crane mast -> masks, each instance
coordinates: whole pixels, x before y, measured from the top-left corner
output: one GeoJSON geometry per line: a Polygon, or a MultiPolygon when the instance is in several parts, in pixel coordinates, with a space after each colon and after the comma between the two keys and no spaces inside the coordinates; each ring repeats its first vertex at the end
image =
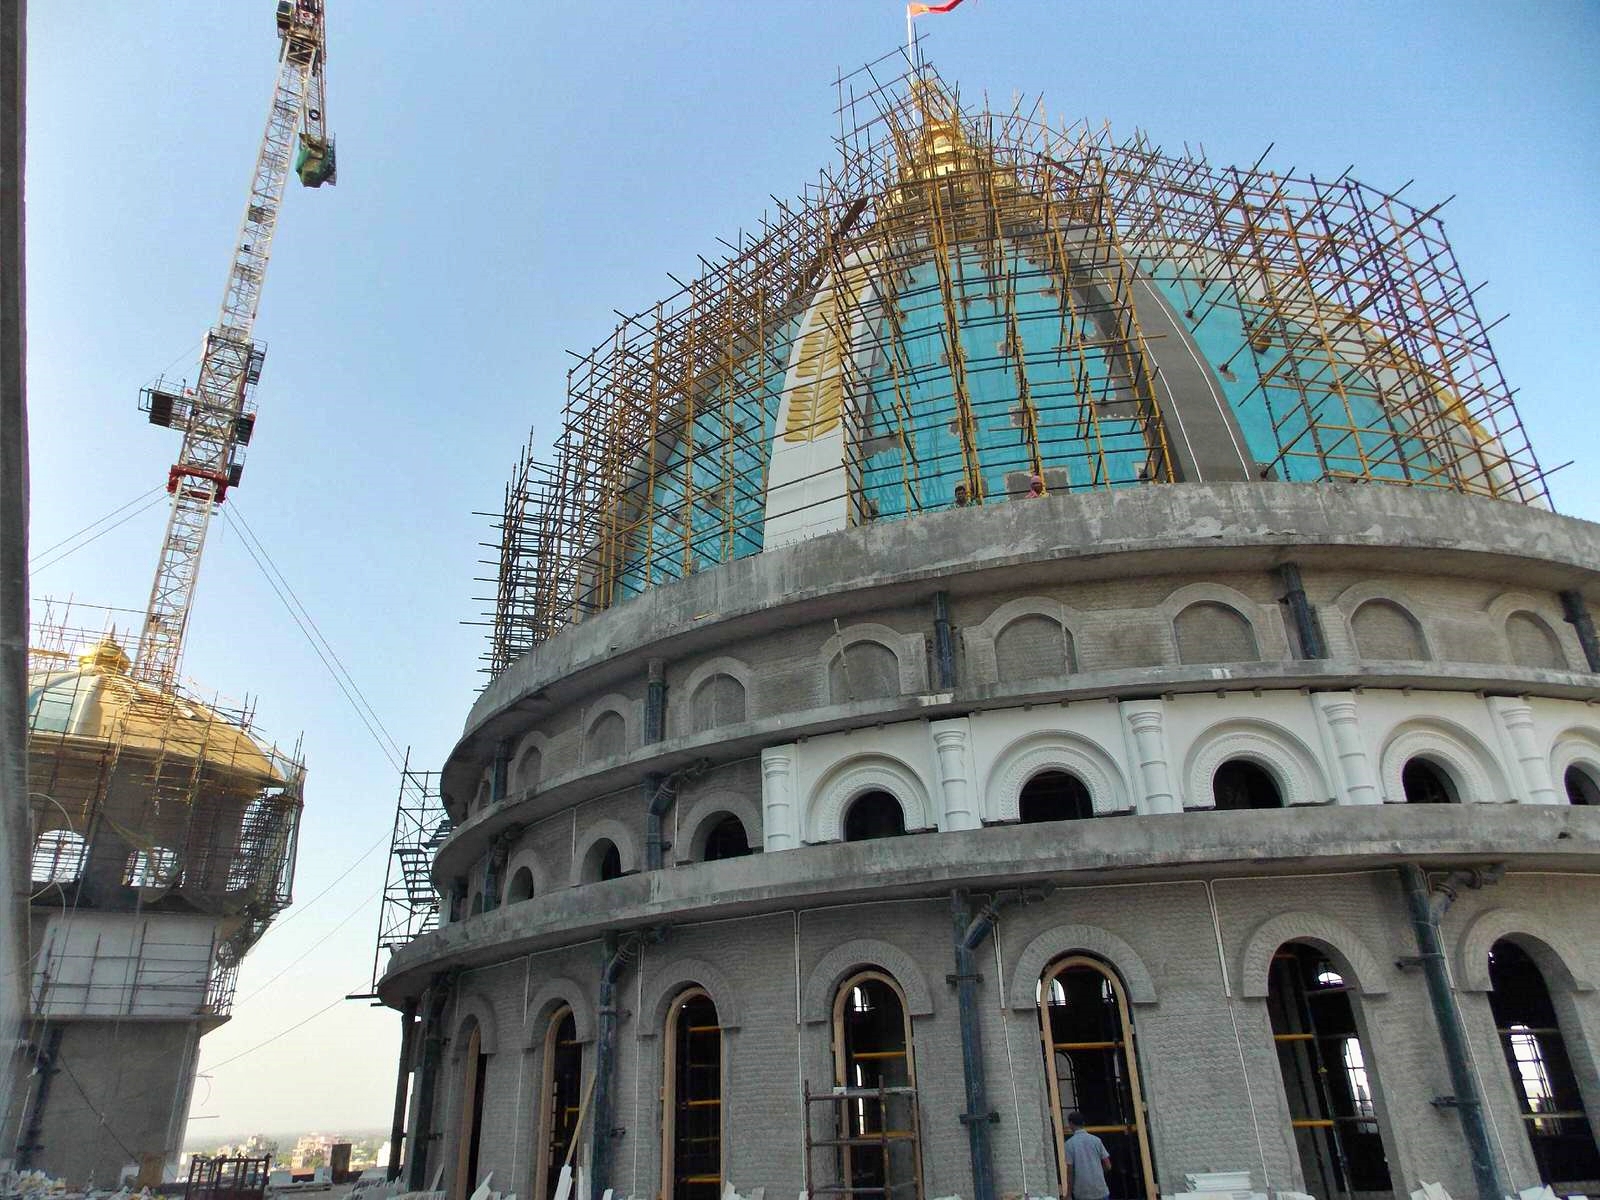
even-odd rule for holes
{"type": "Polygon", "coordinates": [[[217,323],[205,336],[198,380],[193,389],[158,384],[144,390],[140,400],[152,423],[181,429],[183,437],[179,458],[169,471],[170,512],[133,669],[134,675],[165,690],[175,684],[209,521],[230,487],[237,485],[255,420],[254,387],[260,376],[266,349],[252,340],[264,278],[288,175],[294,169],[307,187],[335,182],[334,145],[326,131],[323,72],[326,51],[323,0],[278,0],[280,63],[217,323]]]}

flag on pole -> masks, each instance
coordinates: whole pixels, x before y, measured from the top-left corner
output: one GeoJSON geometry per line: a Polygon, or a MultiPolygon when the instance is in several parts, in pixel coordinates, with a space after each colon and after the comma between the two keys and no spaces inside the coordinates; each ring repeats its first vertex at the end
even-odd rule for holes
{"type": "Polygon", "coordinates": [[[944,3],[908,3],[907,8],[907,15],[909,19],[926,14],[941,14],[948,13],[960,4],[963,0],[944,0],[944,3]]]}

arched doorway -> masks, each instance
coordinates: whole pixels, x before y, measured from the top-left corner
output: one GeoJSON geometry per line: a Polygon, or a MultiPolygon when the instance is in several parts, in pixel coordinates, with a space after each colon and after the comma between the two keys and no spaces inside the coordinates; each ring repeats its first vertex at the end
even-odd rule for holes
{"type": "Polygon", "coordinates": [[[841,1136],[842,1182],[858,1196],[915,1197],[921,1196],[921,1164],[911,1027],[902,992],[893,979],[882,971],[866,970],[844,981],[836,994],[834,1006],[835,1083],[844,1090],[841,1136]]]}
{"type": "Polygon", "coordinates": [[[1558,1016],[1543,975],[1531,956],[1515,942],[1505,938],[1495,943],[1489,955],[1490,1003],[1525,1130],[1543,1183],[1563,1192],[1592,1190],[1600,1177],[1600,1154],[1570,1060],[1558,1016]]]}
{"type": "Polygon", "coordinates": [[[1242,759],[1232,759],[1220,765],[1214,773],[1212,783],[1215,809],[1229,811],[1283,808],[1283,800],[1277,782],[1267,770],[1256,763],[1242,759]]]}
{"type": "Polygon", "coordinates": [[[702,857],[704,861],[716,861],[745,856],[751,853],[748,836],[742,821],[734,814],[724,814],[707,833],[702,857]]]}
{"type": "Polygon", "coordinates": [[[1020,822],[1025,823],[1086,819],[1094,816],[1093,803],[1087,788],[1076,776],[1063,771],[1047,770],[1034,775],[1023,787],[1019,796],[1018,811],[1020,822]]]}
{"type": "Polygon", "coordinates": [[[1318,1196],[1347,1195],[1354,1192],[1389,1192],[1392,1183],[1378,1120],[1371,1061],[1359,1033],[1353,988],[1326,953],[1308,944],[1291,942],[1279,947],[1270,966],[1268,1004],[1272,1031],[1306,1190],[1318,1196]]]}
{"type": "Polygon", "coordinates": [[[1458,802],[1459,798],[1455,785],[1449,774],[1431,761],[1420,757],[1409,760],[1404,766],[1401,777],[1403,794],[1407,803],[1418,804],[1446,804],[1458,802]]]}
{"type": "Polygon", "coordinates": [[[555,1197],[562,1169],[566,1163],[580,1115],[581,1103],[582,1046],[577,1040],[575,1016],[571,1007],[563,1006],[552,1014],[544,1042],[538,1143],[542,1156],[536,1171],[534,1200],[551,1200],[555,1197]]]}
{"type": "Polygon", "coordinates": [[[678,997],[669,1013],[666,1028],[662,1126],[663,1200],[718,1200],[722,1193],[723,1168],[722,1163],[722,1033],[715,1004],[707,992],[695,986],[678,997]]]}
{"type": "Polygon", "coordinates": [[[480,1025],[473,1019],[461,1059],[460,1108],[455,1185],[451,1193],[451,1200],[466,1200],[477,1186],[487,1062],[487,1057],[482,1050],[482,1034],[480,1025]]]}
{"type": "Polygon", "coordinates": [[[843,840],[849,842],[897,836],[905,833],[904,813],[897,798],[885,791],[877,790],[864,793],[850,803],[843,821],[843,840]]]}
{"type": "Polygon", "coordinates": [[[1128,1004],[1121,981],[1103,962],[1084,955],[1070,955],[1050,965],[1039,983],[1040,1029],[1054,1132],[1058,1187],[1067,1175],[1063,1147],[1067,1131],[1065,1117],[1074,1110],[1084,1114],[1088,1130],[1102,1139],[1113,1162],[1107,1177],[1113,1196],[1155,1199],[1157,1193],[1128,1004]]]}

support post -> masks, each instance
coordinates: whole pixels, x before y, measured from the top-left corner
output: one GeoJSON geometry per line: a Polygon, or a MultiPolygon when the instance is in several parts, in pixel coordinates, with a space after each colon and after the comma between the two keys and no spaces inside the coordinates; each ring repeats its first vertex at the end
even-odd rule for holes
{"type": "Polygon", "coordinates": [[[938,682],[941,691],[952,691],[956,685],[956,669],[952,628],[949,616],[948,593],[942,590],[934,593],[934,643],[935,659],[938,682]]]}
{"type": "Polygon", "coordinates": [[[1573,626],[1581,644],[1590,671],[1600,673],[1600,639],[1582,593],[1574,589],[1562,591],[1560,597],[1562,603],[1564,619],[1573,626]]]}
{"type": "Polygon", "coordinates": [[[1508,1192],[1494,1157],[1484,1104],[1471,1063],[1464,1024],[1458,1002],[1450,981],[1439,924],[1461,885],[1477,887],[1497,880],[1503,872],[1503,866],[1489,871],[1454,871],[1434,893],[1423,869],[1412,862],[1397,867],[1409,907],[1419,954],[1454,1093],[1453,1104],[1465,1137],[1479,1200],[1502,1200],[1508,1192]]]}
{"type": "Polygon", "coordinates": [[[435,976],[429,987],[427,1012],[422,1031],[422,1057],[416,1085],[417,1104],[411,1144],[408,1148],[407,1191],[421,1191],[427,1186],[427,1172],[435,1098],[444,1043],[443,1026],[444,1009],[449,997],[451,979],[448,974],[442,973],[435,976]]]}
{"type": "Polygon", "coordinates": [[[392,1183],[400,1177],[402,1149],[405,1138],[405,1121],[407,1105],[408,1087],[413,1069],[412,1059],[415,1049],[418,1002],[414,997],[405,1001],[402,1012],[402,1037],[391,1127],[390,1149],[385,1178],[392,1183]]]}
{"type": "Polygon", "coordinates": [[[1316,612],[1306,596],[1298,565],[1292,561],[1278,565],[1277,572],[1284,589],[1284,599],[1289,608],[1300,650],[1300,657],[1304,659],[1324,659],[1328,657],[1326,644],[1316,612]]]}

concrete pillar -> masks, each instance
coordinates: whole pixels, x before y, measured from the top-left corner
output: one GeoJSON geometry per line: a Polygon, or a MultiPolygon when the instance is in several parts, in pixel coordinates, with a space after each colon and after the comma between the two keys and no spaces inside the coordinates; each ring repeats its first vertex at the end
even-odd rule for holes
{"type": "Polygon", "coordinates": [[[1164,702],[1159,700],[1121,702],[1119,708],[1126,735],[1133,750],[1137,768],[1135,784],[1143,800],[1142,813],[1175,813],[1182,810],[1181,800],[1173,785],[1169,765],[1169,754],[1164,732],[1164,702]]]}
{"type": "Polygon", "coordinates": [[[1331,747],[1338,770],[1337,784],[1341,800],[1350,804],[1381,804],[1382,800],[1361,730],[1357,702],[1353,693],[1318,693],[1313,697],[1316,714],[1331,747]]]}
{"type": "Polygon", "coordinates": [[[981,826],[980,814],[976,810],[977,797],[968,768],[969,725],[966,718],[932,723],[931,730],[934,743],[943,808],[939,816],[940,828],[947,831],[975,829],[981,826]]]}
{"type": "Polygon", "coordinates": [[[802,824],[795,800],[793,774],[795,749],[792,745],[765,749],[762,753],[762,785],[764,848],[767,852],[797,848],[801,843],[802,824]]]}
{"type": "MultiPolygon", "coordinates": [[[[1520,698],[1504,697],[1488,697],[1487,702],[1512,758],[1516,761],[1524,794],[1521,798],[1525,803],[1554,804],[1559,802],[1545,754],[1540,749],[1536,736],[1532,708],[1520,698]]],[[[1515,788],[1518,779],[1509,780],[1515,788]]]]}

